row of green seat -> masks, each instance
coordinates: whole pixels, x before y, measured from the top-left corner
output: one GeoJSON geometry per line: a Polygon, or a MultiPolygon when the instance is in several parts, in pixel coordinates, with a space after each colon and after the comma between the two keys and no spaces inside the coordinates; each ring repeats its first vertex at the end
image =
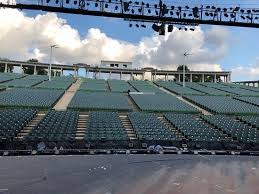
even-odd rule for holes
{"type": "Polygon", "coordinates": [[[222,115],[213,115],[209,116],[205,115],[207,116],[202,116],[203,119],[214,126],[226,133],[230,135],[235,139],[241,142],[248,143],[259,143],[259,132],[256,128],[252,128],[252,127],[246,124],[240,122],[234,118],[229,117],[222,115]]]}
{"type": "Polygon", "coordinates": [[[32,120],[35,115],[36,115],[37,111],[32,109],[1,109],[0,112],[0,138],[9,140],[13,138],[17,137],[18,133],[32,120]]]}
{"type": "Polygon", "coordinates": [[[43,109],[52,107],[64,92],[63,90],[57,90],[39,89],[19,88],[13,88],[15,89],[11,89],[1,92],[0,93],[0,107],[26,107],[45,108],[43,109]]]}
{"type": "Polygon", "coordinates": [[[154,140],[158,141],[159,140],[170,141],[174,141],[183,140],[168,128],[162,123],[160,121],[157,117],[157,116],[152,113],[147,113],[133,112],[128,114],[128,116],[137,136],[139,140],[154,140]]]}
{"type": "Polygon", "coordinates": [[[74,82],[70,81],[64,81],[58,80],[60,81],[52,80],[50,81],[46,81],[36,86],[35,87],[35,88],[50,89],[60,89],[65,90],[74,82]]]}
{"type": "Polygon", "coordinates": [[[72,109],[85,110],[110,110],[127,111],[131,111],[131,107],[130,107],[128,102],[127,97],[120,93],[102,92],[89,92],[91,93],[81,91],[77,91],[75,95],[72,100],[68,106],[68,108],[72,109]]]}
{"type": "Polygon", "coordinates": [[[134,87],[138,92],[151,93],[164,93],[163,91],[158,88],[159,87],[154,86],[152,82],[144,81],[128,81],[128,83],[134,87]]]}
{"type": "Polygon", "coordinates": [[[118,113],[114,112],[91,112],[88,119],[87,130],[85,137],[85,139],[90,141],[107,140],[120,140],[118,141],[128,140],[128,136],[126,131],[119,117],[118,113]]]}
{"type": "Polygon", "coordinates": [[[131,92],[135,92],[136,90],[130,85],[125,81],[121,80],[109,80],[107,81],[110,88],[111,92],[126,92],[130,91],[131,92]]]}
{"type": "Polygon", "coordinates": [[[34,127],[26,137],[26,140],[31,141],[40,141],[38,140],[47,141],[67,141],[72,140],[75,138],[79,116],[79,112],[77,111],[49,111],[47,114],[40,122],[36,127],[34,127]]]}
{"type": "Polygon", "coordinates": [[[79,90],[88,91],[108,91],[108,86],[105,80],[97,80],[91,79],[87,79],[82,83],[81,84],[79,90]]]}
{"type": "Polygon", "coordinates": [[[187,104],[175,97],[171,95],[164,93],[166,94],[130,94],[131,97],[135,102],[139,108],[143,111],[165,112],[172,112],[191,113],[198,113],[199,111],[191,106],[187,104]]]}
{"type": "Polygon", "coordinates": [[[226,114],[237,114],[241,115],[242,114],[244,115],[259,114],[259,107],[240,101],[226,96],[192,96],[194,95],[190,96],[183,96],[193,103],[203,108],[204,109],[217,113],[226,114]]]}
{"type": "Polygon", "coordinates": [[[216,129],[201,119],[200,120],[199,115],[183,114],[165,114],[166,119],[178,130],[187,138],[192,141],[211,142],[222,142],[231,141],[231,139],[225,134],[223,132],[216,129]]]}

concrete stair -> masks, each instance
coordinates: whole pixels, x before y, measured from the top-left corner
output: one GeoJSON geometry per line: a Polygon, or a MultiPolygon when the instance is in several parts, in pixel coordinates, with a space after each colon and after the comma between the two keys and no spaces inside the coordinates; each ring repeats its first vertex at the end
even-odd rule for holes
{"type": "Polygon", "coordinates": [[[23,139],[29,134],[31,130],[39,124],[41,120],[45,117],[46,113],[47,112],[41,111],[39,112],[38,112],[34,118],[18,133],[17,138],[22,140],[23,139]]]}
{"type": "Polygon", "coordinates": [[[88,123],[89,114],[81,114],[79,115],[79,119],[78,121],[76,135],[75,139],[81,140],[84,139],[85,135],[87,131],[87,127],[88,123]]]}
{"type": "Polygon", "coordinates": [[[137,136],[130,121],[128,117],[128,115],[123,115],[123,114],[119,116],[122,123],[127,133],[130,140],[137,140],[137,136]]]}
{"type": "Polygon", "coordinates": [[[169,129],[178,137],[182,139],[186,139],[185,138],[180,131],[175,128],[163,115],[159,115],[158,118],[163,125],[164,125],[169,129]]]}

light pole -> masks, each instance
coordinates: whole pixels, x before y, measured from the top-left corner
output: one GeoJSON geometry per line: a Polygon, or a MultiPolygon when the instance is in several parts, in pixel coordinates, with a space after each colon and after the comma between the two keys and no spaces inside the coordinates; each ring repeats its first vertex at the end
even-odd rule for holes
{"type": "Polygon", "coordinates": [[[51,81],[51,76],[52,62],[52,58],[53,48],[59,48],[56,44],[55,45],[51,45],[50,48],[50,59],[49,72],[49,81],[51,81]]]}
{"type": "Polygon", "coordinates": [[[184,53],[184,57],[183,70],[183,87],[185,87],[185,64],[186,58],[190,55],[192,55],[190,53],[186,52],[184,53]]]}

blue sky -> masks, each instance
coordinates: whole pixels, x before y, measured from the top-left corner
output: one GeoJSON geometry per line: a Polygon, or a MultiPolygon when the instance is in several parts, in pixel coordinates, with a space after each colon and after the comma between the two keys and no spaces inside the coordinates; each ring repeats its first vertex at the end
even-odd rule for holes
{"type": "MultiPolygon", "coordinates": [[[[259,54],[259,45],[257,39],[259,29],[240,28],[228,27],[221,27],[221,30],[227,31],[229,35],[227,39],[225,40],[228,48],[225,54],[218,57],[216,61],[223,70],[230,70],[235,73],[234,78],[235,80],[256,79],[259,74],[259,63],[257,66],[259,54]]],[[[68,25],[79,32],[80,39],[84,39],[89,34],[89,29],[93,28],[98,29],[108,37],[115,40],[121,41],[125,41],[134,45],[138,45],[145,38],[154,36],[154,33],[149,24],[146,29],[140,28],[129,28],[129,23],[119,19],[115,19],[98,17],[67,14],[58,13],[56,17],[65,19],[68,25]]],[[[215,1],[207,0],[197,0],[189,1],[186,0],[182,1],[166,1],[168,2],[177,3],[182,2],[181,5],[194,4],[198,5],[204,3],[209,4],[212,2],[215,4],[219,4],[222,6],[230,6],[231,4],[236,5],[242,4],[245,7],[259,7],[259,2],[255,0],[241,0],[224,1],[228,3],[222,3],[222,0],[213,0],[215,1]]],[[[43,12],[29,11],[25,11],[26,17],[35,17],[39,14],[47,14],[43,12]]],[[[205,33],[210,32],[213,27],[206,25],[201,25],[201,30],[205,33]]],[[[210,52],[215,52],[211,48],[210,52]]],[[[152,0],[153,3],[158,1],[152,0]]],[[[35,48],[30,48],[28,49],[32,50],[35,48]]],[[[181,36],[184,40],[184,35],[181,36]]],[[[214,61],[210,63],[215,63],[214,61]]]]}

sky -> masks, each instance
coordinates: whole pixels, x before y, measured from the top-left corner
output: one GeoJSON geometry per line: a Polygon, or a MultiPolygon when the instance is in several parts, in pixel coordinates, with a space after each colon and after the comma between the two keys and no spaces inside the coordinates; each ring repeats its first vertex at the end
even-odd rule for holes
{"type": "MultiPolygon", "coordinates": [[[[166,69],[175,70],[177,66],[185,63],[191,70],[232,71],[232,81],[249,80],[258,80],[259,76],[259,50],[258,37],[259,29],[245,28],[226,27],[203,25],[196,27],[194,32],[190,31],[179,31],[176,26],[172,33],[168,33],[164,36],[160,36],[152,30],[151,25],[147,24],[147,28],[129,28],[129,22],[118,19],[78,15],[49,13],[38,11],[24,11],[12,9],[0,9],[0,57],[16,60],[27,60],[31,58],[36,58],[42,62],[49,62],[50,45],[56,44],[60,47],[54,50],[53,62],[69,64],[78,63],[99,64],[101,60],[111,60],[132,61],[135,68],[147,67],[154,67],[160,69],[166,69]],[[187,51],[192,54],[185,60],[183,54],[187,51]]],[[[259,4],[258,0],[230,0],[226,1],[218,0],[196,0],[188,1],[166,0],[172,4],[178,4],[191,6],[204,4],[208,4],[227,7],[240,5],[244,7],[248,7],[259,8],[259,4]]],[[[158,1],[151,0],[150,3],[158,1]]],[[[132,23],[134,27],[136,23],[132,23]]]]}

